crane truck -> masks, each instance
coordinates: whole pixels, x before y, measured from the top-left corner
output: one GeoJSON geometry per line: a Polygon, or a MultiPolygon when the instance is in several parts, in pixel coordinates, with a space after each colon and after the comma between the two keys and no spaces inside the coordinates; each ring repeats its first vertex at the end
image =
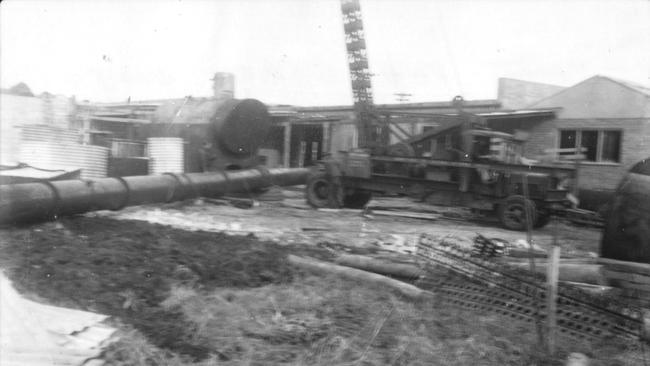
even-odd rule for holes
{"type": "Polygon", "coordinates": [[[388,135],[390,119],[381,117],[373,105],[372,92],[359,0],[341,0],[341,6],[359,139],[359,148],[344,152],[340,157],[323,160],[318,168],[309,176],[306,188],[306,200],[315,208],[364,207],[374,194],[394,194],[414,196],[434,204],[467,207],[480,214],[496,215],[504,227],[514,230],[525,230],[529,224],[537,229],[547,224],[552,213],[571,205],[569,181],[575,184],[576,168],[562,164],[523,164],[522,156],[524,139],[517,135],[492,130],[479,118],[463,110],[463,101],[461,97],[454,98],[453,103],[458,113],[454,116],[444,115],[453,122],[398,143],[390,145],[388,135]]]}

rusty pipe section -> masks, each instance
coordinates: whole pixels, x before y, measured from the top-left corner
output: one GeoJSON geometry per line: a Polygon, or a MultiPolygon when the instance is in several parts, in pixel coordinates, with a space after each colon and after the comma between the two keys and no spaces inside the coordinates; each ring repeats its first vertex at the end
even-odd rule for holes
{"type": "Polygon", "coordinates": [[[304,184],[310,171],[306,168],[281,168],[267,169],[261,167],[247,170],[179,174],[171,173],[160,175],[138,176],[89,180],[48,181],[0,186],[0,224],[8,224],[52,219],[60,216],[77,214],[99,210],[119,210],[125,207],[153,203],[164,203],[199,197],[218,197],[228,193],[247,192],[272,186],[287,186],[304,184]]]}

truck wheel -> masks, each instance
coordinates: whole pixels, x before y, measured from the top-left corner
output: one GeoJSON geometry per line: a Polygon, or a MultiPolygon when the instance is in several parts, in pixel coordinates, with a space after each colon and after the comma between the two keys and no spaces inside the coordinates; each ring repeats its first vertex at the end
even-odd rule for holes
{"type": "Polygon", "coordinates": [[[324,208],[328,207],[329,203],[330,189],[331,183],[324,172],[320,172],[310,176],[307,181],[306,188],[306,197],[307,201],[312,207],[319,208],[324,208]]]}
{"type": "Polygon", "coordinates": [[[355,190],[350,194],[349,194],[344,197],[343,206],[346,208],[360,209],[365,207],[370,200],[372,196],[371,192],[363,190],[355,190]]]}
{"type": "Polygon", "coordinates": [[[534,202],[530,200],[526,199],[522,196],[511,196],[506,199],[504,203],[499,206],[498,213],[498,218],[504,227],[511,230],[523,231],[527,229],[526,220],[526,207],[530,210],[532,222],[535,223],[537,220],[537,216],[534,202]]]}

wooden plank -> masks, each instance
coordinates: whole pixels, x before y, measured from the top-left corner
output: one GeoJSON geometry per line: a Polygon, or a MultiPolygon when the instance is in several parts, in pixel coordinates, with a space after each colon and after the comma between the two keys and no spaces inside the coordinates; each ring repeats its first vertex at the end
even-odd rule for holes
{"type": "Polygon", "coordinates": [[[432,214],[440,214],[440,211],[432,208],[422,207],[413,207],[414,203],[409,202],[411,205],[394,206],[382,205],[367,205],[368,209],[373,210],[396,211],[402,211],[419,213],[432,214]]]}
{"type": "Polygon", "coordinates": [[[336,259],[336,263],[346,266],[380,274],[414,279],[418,278],[422,275],[422,271],[416,264],[398,263],[388,260],[375,258],[361,255],[346,254],[342,254],[336,259]]]}
{"type": "Polygon", "coordinates": [[[553,148],[545,149],[544,152],[548,154],[565,153],[587,152],[587,148],[583,147],[579,148],[553,148]]]}
{"type": "Polygon", "coordinates": [[[600,295],[609,293],[617,290],[616,288],[609,286],[596,285],[578,282],[566,281],[560,281],[563,283],[577,287],[583,290],[593,294],[598,294],[600,295]]]}
{"type": "MultiPolygon", "coordinates": [[[[602,265],[597,264],[559,263],[558,266],[559,280],[564,281],[585,283],[595,285],[606,285],[608,282],[606,277],[602,272],[602,265]]],[[[536,263],[535,272],[542,274],[547,274],[549,266],[548,262],[542,263],[536,263]]],[[[517,263],[509,263],[510,265],[522,268],[528,267],[528,263],[521,262],[517,263]]]]}
{"type": "Polygon", "coordinates": [[[612,270],[605,267],[603,273],[608,279],[621,280],[627,282],[650,286],[650,276],[640,274],[621,271],[612,270]]]}
{"type": "MultiPolygon", "coordinates": [[[[530,173],[530,169],[528,165],[519,164],[497,163],[496,162],[491,164],[454,161],[420,158],[388,157],[390,156],[373,156],[371,160],[376,161],[409,163],[416,164],[424,164],[428,166],[460,167],[473,168],[481,168],[485,169],[504,170],[515,172],[526,172],[530,173]]],[[[535,164],[530,166],[535,167],[535,171],[540,171],[544,170],[549,171],[575,171],[575,167],[564,165],[535,164]]]]}
{"type": "Polygon", "coordinates": [[[632,299],[639,299],[643,300],[648,301],[650,302],[650,292],[636,289],[622,288],[618,288],[622,291],[621,295],[632,299]]]}
{"type": "Polygon", "coordinates": [[[313,231],[333,231],[335,230],[331,228],[317,227],[302,227],[301,230],[304,231],[308,232],[313,231]]]}
{"type": "Polygon", "coordinates": [[[412,218],[419,219],[430,220],[434,221],[439,219],[440,215],[428,214],[413,212],[394,211],[378,210],[371,210],[371,214],[379,216],[388,216],[397,217],[412,218]]]}
{"type": "Polygon", "coordinates": [[[618,271],[626,272],[637,273],[645,275],[650,275],[650,264],[644,263],[625,261],[618,260],[606,258],[599,258],[598,263],[605,265],[607,269],[618,271]]]}
{"type": "MultiPolygon", "coordinates": [[[[596,258],[570,257],[566,258],[560,257],[560,266],[568,264],[598,264],[598,259],[596,258]]],[[[503,257],[501,258],[497,258],[498,261],[510,264],[518,265],[528,260],[524,257],[503,257]]],[[[547,256],[544,257],[537,260],[540,265],[545,265],[548,263],[547,256]]]]}
{"type": "Polygon", "coordinates": [[[647,293],[649,297],[650,295],[650,285],[636,283],[619,280],[611,280],[613,286],[628,290],[643,291],[641,292],[644,292],[639,294],[647,293]]]}
{"type": "Polygon", "coordinates": [[[535,258],[545,259],[547,257],[547,253],[545,251],[537,250],[533,249],[533,250],[521,248],[510,248],[508,251],[508,257],[526,259],[527,262],[531,256],[535,258]]]}
{"type": "Polygon", "coordinates": [[[574,154],[570,155],[561,155],[559,156],[560,160],[584,160],[586,157],[586,155],[582,154],[574,154]]]}
{"type": "Polygon", "coordinates": [[[316,210],[321,212],[338,213],[352,213],[359,214],[365,211],[361,209],[341,208],[319,208],[316,210]]]}
{"type": "Polygon", "coordinates": [[[293,255],[288,255],[288,260],[291,264],[309,270],[322,273],[327,273],[339,275],[353,279],[383,285],[391,288],[410,298],[419,298],[430,293],[414,286],[394,279],[377,274],[353,268],[341,266],[331,263],[325,262],[309,257],[301,257],[293,255]]]}

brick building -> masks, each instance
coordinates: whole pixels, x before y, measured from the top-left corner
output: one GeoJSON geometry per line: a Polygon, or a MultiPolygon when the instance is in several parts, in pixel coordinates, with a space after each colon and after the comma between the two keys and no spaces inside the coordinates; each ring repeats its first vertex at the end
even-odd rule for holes
{"type": "Polygon", "coordinates": [[[580,188],[585,190],[610,191],[614,189],[625,172],[635,163],[650,156],[650,88],[604,76],[595,76],[531,104],[527,108],[536,109],[557,109],[556,119],[533,124],[525,128],[531,135],[526,145],[525,155],[533,157],[544,154],[544,149],[586,147],[586,158],[580,169],[580,188]]]}

